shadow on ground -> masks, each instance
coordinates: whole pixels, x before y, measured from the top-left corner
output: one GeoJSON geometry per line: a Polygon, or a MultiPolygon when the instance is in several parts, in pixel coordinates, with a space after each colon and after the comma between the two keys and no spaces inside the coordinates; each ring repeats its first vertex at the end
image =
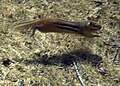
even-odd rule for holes
{"type": "Polygon", "coordinates": [[[52,65],[67,66],[71,65],[73,62],[73,61],[80,62],[78,61],[83,62],[85,62],[86,61],[92,65],[93,66],[99,66],[101,62],[102,63],[103,62],[102,59],[102,57],[95,54],[92,54],[91,52],[83,50],[76,50],[78,51],[74,51],[69,53],[56,56],[54,55],[55,56],[50,56],[50,57],[46,54],[42,56],[41,56],[37,54],[32,57],[38,56],[37,57],[39,58],[30,60],[25,60],[24,63],[28,65],[31,64],[37,64],[52,65]]]}

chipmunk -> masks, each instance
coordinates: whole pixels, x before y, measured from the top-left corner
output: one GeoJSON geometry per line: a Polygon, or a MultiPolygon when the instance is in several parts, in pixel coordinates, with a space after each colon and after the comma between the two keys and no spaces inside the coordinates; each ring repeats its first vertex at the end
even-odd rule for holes
{"type": "Polygon", "coordinates": [[[30,35],[32,36],[34,35],[36,30],[40,31],[41,32],[47,33],[48,32],[64,33],[69,33],[78,34],[88,37],[99,37],[98,33],[96,36],[94,33],[101,29],[101,25],[100,25],[96,23],[91,21],[75,22],[68,21],[60,19],[44,18],[46,19],[41,19],[36,21],[30,22],[28,22],[14,26],[14,30],[17,30],[21,32],[21,33],[25,33],[29,31],[33,30],[32,34],[30,35]]]}

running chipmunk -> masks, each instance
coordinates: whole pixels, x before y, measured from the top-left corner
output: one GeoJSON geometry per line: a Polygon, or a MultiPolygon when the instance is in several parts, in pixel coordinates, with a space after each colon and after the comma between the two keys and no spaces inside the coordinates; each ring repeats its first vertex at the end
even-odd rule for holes
{"type": "Polygon", "coordinates": [[[101,29],[102,28],[101,25],[100,25],[96,23],[91,21],[75,22],[68,21],[60,19],[44,18],[46,19],[42,19],[31,22],[26,22],[22,24],[17,25],[13,27],[15,31],[16,30],[17,30],[21,32],[22,33],[26,33],[32,30],[33,31],[31,35],[32,36],[34,35],[36,30],[40,31],[41,32],[47,33],[49,32],[64,33],[70,33],[83,35],[83,36],[91,38],[92,37],[99,37],[99,35],[97,34],[93,34],[95,33],[101,29]]]}

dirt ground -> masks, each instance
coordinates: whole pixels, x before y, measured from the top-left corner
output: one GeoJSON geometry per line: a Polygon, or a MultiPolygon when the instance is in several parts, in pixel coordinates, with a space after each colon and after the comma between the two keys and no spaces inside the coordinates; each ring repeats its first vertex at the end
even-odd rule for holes
{"type": "Polygon", "coordinates": [[[86,86],[120,86],[120,0],[0,0],[0,86],[81,86],[77,76],[73,65],[72,64],[72,60],[76,60],[78,68],[81,74],[83,80],[86,86]],[[12,26],[15,22],[20,23],[27,21],[35,20],[43,18],[47,18],[49,17],[54,18],[58,18],[67,20],[72,21],[76,21],[91,20],[98,23],[102,26],[102,30],[98,33],[102,36],[98,38],[87,38],[80,35],[73,34],[59,33],[42,33],[37,31],[34,37],[31,37],[25,34],[22,34],[18,32],[14,31],[12,26]],[[112,60],[115,56],[116,58],[113,63],[112,60]]]}

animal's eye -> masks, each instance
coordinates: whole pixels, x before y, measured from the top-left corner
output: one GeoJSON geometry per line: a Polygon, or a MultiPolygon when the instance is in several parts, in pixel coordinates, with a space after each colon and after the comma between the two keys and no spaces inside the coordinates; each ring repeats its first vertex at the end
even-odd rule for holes
{"type": "Polygon", "coordinates": [[[94,22],[90,22],[89,25],[90,26],[98,28],[96,29],[101,29],[102,28],[100,24],[99,26],[98,24],[94,22]]]}
{"type": "Polygon", "coordinates": [[[90,21],[91,22],[88,22],[89,27],[90,26],[93,26],[94,24],[94,23],[90,21]]]}

